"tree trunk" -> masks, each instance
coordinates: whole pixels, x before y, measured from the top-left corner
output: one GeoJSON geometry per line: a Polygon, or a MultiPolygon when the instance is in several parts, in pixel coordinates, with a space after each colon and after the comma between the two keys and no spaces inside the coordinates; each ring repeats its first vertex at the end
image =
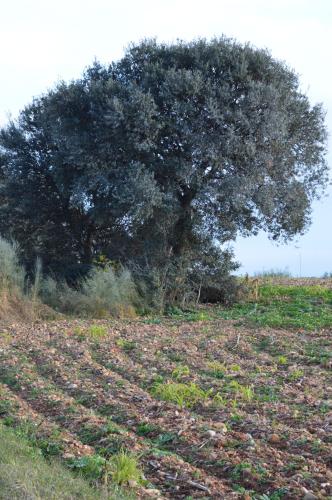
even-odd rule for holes
{"type": "Polygon", "coordinates": [[[190,248],[190,244],[192,240],[192,230],[193,222],[192,224],[193,210],[191,204],[195,194],[194,190],[186,190],[183,195],[179,195],[179,200],[181,209],[179,217],[174,227],[173,238],[173,254],[178,257],[182,256],[185,253],[186,249],[190,248]]]}
{"type": "Polygon", "coordinates": [[[90,224],[87,229],[85,238],[84,239],[82,243],[82,251],[83,249],[82,262],[85,264],[91,264],[93,259],[93,240],[94,228],[92,224],[90,224]]]}

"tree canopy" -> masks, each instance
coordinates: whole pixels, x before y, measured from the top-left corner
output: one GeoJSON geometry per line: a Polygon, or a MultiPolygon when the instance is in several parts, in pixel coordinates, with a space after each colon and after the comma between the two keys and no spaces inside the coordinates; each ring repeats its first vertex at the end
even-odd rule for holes
{"type": "Polygon", "coordinates": [[[89,265],[100,253],[128,265],[157,267],[168,262],[184,262],[187,269],[213,267],[219,259],[229,259],[229,254],[220,251],[220,245],[234,239],[238,234],[249,235],[264,229],[275,239],[289,239],[304,231],[309,224],[312,201],[321,194],[327,182],[327,166],[324,159],[326,135],[323,110],[320,105],[312,105],[300,89],[297,75],[284,63],[274,59],[269,52],[225,38],[199,41],[162,44],[149,40],[128,48],[123,58],[107,67],[96,62],[84,72],[82,78],[68,83],[61,83],[23,109],[18,119],[9,123],[0,133],[0,233],[12,236],[20,242],[30,260],[38,254],[49,269],[63,270],[71,266],[89,265]]]}

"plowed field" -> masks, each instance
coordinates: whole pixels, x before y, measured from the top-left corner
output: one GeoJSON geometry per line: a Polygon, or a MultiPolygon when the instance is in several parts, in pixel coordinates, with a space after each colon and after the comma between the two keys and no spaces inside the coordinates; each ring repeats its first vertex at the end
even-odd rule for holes
{"type": "Polygon", "coordinates": [[[140,498],[255,498],[259,499],[300,498],[332,498],[331,449],[332,445],[331,368],[331,330],[325,328],[317,331],[271,329],[266,327],[240,325],[233,320],[218,319],[191,321],[163,319],[132,321],[60,321],[30,325],[12,325],[0,334],[0,417],[6,425],[22,429],[46,455],[56,455],[74,468],[84,456],[109,458],[121,449],[129,450],[137,456],[145,479],[143,484],[131,484],[131,490],[140,498]]]}

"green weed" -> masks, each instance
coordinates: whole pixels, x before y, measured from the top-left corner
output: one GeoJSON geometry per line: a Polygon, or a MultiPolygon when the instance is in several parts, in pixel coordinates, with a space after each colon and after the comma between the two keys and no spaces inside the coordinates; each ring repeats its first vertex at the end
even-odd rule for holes
{"type": "Polygon", "coordinates": [[[244,400],[249,402],[253,400],[254,398],[254,392],[252,387],[250,386],[241,386],[239,389],[240,392],[242,397],[244,400]]]}
{"type": "Polygon", "coordinates": [[[154,442],[160,448],[166,447],[171,443],[173,443],[177,441],[178,439],[178,437],[176,433],[170,432],[165,432],[158,435],[154,442]]]}
{"type": "Polygon", "coordinates": [[[187,384],[183,383],[168,382],[164,383],[155,384],[152,389],[152,394],[159,399],[166,401],[172,402],[176,404],[181,408],[185,407],[190,408],[201,402],[205,401],[210,395],[210,391],[205,391],[199,387],[194,383],[187,384]]]}
{"type": "Polygon", "coordinates": [[[178,352],[176,351],[168,351],[167,354],[166,354],[170,361],[176,362],[177,363],[181,363],[183,360],[184,362],[184,356],[178,352]]]}
{"type": "Polygon", "coordinates": [[[13,405],[11,401],[7,399],[4,399],[0,391],[0,398],[1,396],[0,403],[0,417],[6,416],[13,412],[13,405]]]}
{"type": "Polygon", "coordinates": [[[332,351],[325,348],[325,347],[311,343],[310,343],[305,346],[305,355],[307,356],[309,363],[316,364],[324,366],[327,366],[332,359],[332,351]]]}
{"type": "Polygon", "coordinates": [[[255,396],[254,390],[253,390],[252,386],[248,386],[240,384],[237,380],[233,380],[227,384],[223,387],[224,392],[229,392],[234,394],[236,398],[245,400],[245,401],[249,402],[253,400],[255,396]]]}
{"type": "Polygon", "coordinates": [[[227,370],[225,364],[218,361],[212,361],[207,363],[207,365],[208,369],[207,374],[215,378],[220,379],[224,378],[227,370]]]}
{"type": "Polygon", "coordinates": [[[279,397],[279,392],[278,388],[272,385],[260,385],[262,386],[257,386],[255,389],[256,396],[258,400],[265,402],[271,402],[278,401],[279,397]]]}
{"type": "Polygon", "coordinates": [[[115,344],[126,352],[129,352],[134,350],[137,346],[135,342],[133,341],[128,340],[124,339],[118,339],[115,344]]]}
{"type": "Polygon", "coordinates": [[[145,422],[142,422],[137,426],[136,431],[137,435],[142,436],[148,436],[156,432],[158,428],[156,425],[145,422]]]}
{"type": "Polygon", "coordinates": [[[0,332],[0,340],[5,344],[9,344],[11,342],[12,338],[11,334],[7,332],[0,332]]]}
{"type": "Polygon", "coordinates": [[[120,452],[113,456],[109,463],[111,474],[112,480],[115,484],[120,485],[125,485],[129,483],[129,481],[133,481],[138,483],[142,482],[143,475],[138,465],[137,459],[134,455],[127,452],[122,449],[120,452]]]}
{"type": "Polygon", "coordinates": [[[286,365],[288,364],[288,360],[286,356],[282,355],[280,355],[279,357],[278,355],[277,361],[278,365],[286,365]]]}
{"type": "Polygon", "coordinates": [[[220,392],[218,392],[213,396],[212,401],[213,405],[217,407],[221,407],[225,406],[226,402],[224,398],[223,397],[220,392]]]}
{"type": "Polygon", "coordinates": [[[76,327],[73,332],[75,336],[76,336],[80,339],[84,339],[87,338],[95,340],[98,340],[103,338],[107,336],[107,329],[106,327],[101,325],[100,325],[95,324],[91,325],[87,328],[80,327],[76,327]]]}
{"type": "Polygon", "coordinates": [[[94,339],[100,339],[106,336],[107,334],[107,329],[105,326],[99,325],[91,325],[88,329],[88,336],[94,339]]]}
{"type": "Polygon", "coordinates": [[[261,326],[268,326],[282,328],[301,328],[309,330],[313,330],[330,326],[332,323],[332,290],[321,286],[283,286],[270,284],[259,287],[258,301],[237,304],[231,308],[219,311],[220,316],[227,319],[242,319],[250,323],[257,324],[261,326]]]}
{"type": "Polygon", "coordinates": [[[172,372],[172,378],[176,380],[179,380],[186,377],[190,375],[190,370],[188,366],[184,365],[178,365],[172,372]]]}
{"type": "Polygon", "coordinates": [[[246,470],[251,470],[251,464],[247,462],[243,462],[234,466],[230,474],[230,475],[233,480],[237,480],[241,479],[243,471],[246,470]]]}
{"type": "Polygon", "coordinates": [[[168,310],[167,315],[179,320],[184,321],[196,322],[197,321],[208,321],[212,319],[212,317],[205,311],[199,311],[195,310],[185,311],[182,310],[177,307],[173,307],[168,310]]]}
{"type": "Polygon", "coordinates": [[[289,380],[293,381],[297,381],[301,379],[304,375],[304,371],[300,369],[296,369],[292,371],[289,376],[289,380]]]}
{"type": "Polygon", "coordinates": [[[103,478],[105,473],[106,459],[98,455],[89,455],[71,459],[69,459],[67,464],[69,468],[83,475],[83,477],[90,481],[95,481],[103,478]]]}

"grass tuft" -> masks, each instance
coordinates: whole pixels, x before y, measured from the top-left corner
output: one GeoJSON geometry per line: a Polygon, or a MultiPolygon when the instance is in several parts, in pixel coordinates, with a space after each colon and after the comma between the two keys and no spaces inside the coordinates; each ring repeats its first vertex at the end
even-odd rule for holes
{"type": "Polygon", "coordinates": [[[190,408],[201,402],[205,401],[210,395],[210,391],[205,391],[199,387],[194,383],[187,384],[183,383],[168,382],[166,383],[158,383],[154,386],[152,390],[152,394],[156,397],[162,400],[172,402],[176,404],[181,408],[185,407],[190,408]]]}
{"type": "Polygon", "coordinates": [[[134,455],[122,450],[114,455],[109,462],[111,473],[113,483],[114,483],[120,486],[130,484],[130,482],[134,482],[138,484],[142,481],[143,474],[139,468],[137,459],[134,455]]]}

